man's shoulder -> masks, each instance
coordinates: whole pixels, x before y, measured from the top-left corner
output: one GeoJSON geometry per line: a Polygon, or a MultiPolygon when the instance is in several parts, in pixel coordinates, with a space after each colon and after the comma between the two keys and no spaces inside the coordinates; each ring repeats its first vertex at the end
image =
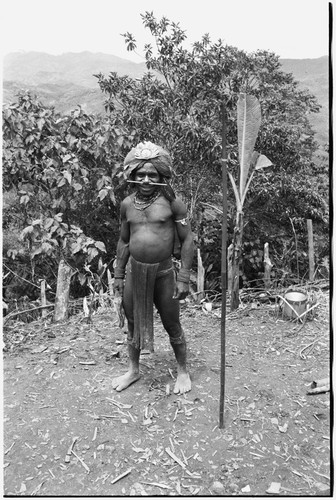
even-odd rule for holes
{"type": "Polygon", "coordinates": [[[187,213],[187,209],[186,205],[181,198],[177,197],[171,202],[171,208],[174,215],[184,215],[187,213]]]}
{"type": "Polygon", "coordinates": [[[134,194],[132,194],[123,199],[120,205],[120,213],[122,218],[126,216],[126,214],[132,206],[134,198],[134,194]]]}
{"type": "Polygon", "coordinates": [[[122,200],[121,205],[122,206],[126,207],[130,205],[132,202],[133,204],[134,196],[135,198],[135,193],[132,193],[122,200]]]}

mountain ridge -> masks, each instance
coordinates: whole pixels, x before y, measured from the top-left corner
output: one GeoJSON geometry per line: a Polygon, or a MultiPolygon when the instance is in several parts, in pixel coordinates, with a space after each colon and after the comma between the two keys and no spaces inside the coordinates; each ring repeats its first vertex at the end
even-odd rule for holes
{"type": "MultiPolygon", "coordinates": [[[[120,57],[100,52],[83,51],[78,53],[68,52],[58,55],[54,55],[43,52],[14,52],[6,55],[3,60],[3,102],[8,103],[13,101],[20,90],[28,90],[35,94],[45,103],[54,106],[59,111],[64,113],[69,112],[79,105],[89,113],[104,113],[104,96],[99,88],[97,79],[94,75],[99,73],[108,74],[114,71],[121,75],[127,75],[133,78],[140,78],[147,69],[144,62],[136,63],[120,57]]],[[[280,59],[283,71],[293,74],[295,80],[299,82],[301,88],[306,88],[315,96],[322,107],[320,113],[311,116],[311,122],[315,130],[320,144],[327,143],[329,138],[328,127],[329,92],[329,63],[328,56],[312,59],[280,59]]]]}

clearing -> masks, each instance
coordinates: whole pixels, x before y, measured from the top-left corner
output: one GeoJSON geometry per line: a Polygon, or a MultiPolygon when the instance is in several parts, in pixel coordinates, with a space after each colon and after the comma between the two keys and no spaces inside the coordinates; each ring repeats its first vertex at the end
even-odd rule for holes
{"type": "Polygon", "coordinates": [[[26,324],[15,320],[4,325],[4,494],[15,496],[143,496],[237,495],[324,496],[332,494],[330,479],[330,392],[307,395],[311,382],[329,377],[329,294],[321,291],[314,317],[302,324],[283,319],[277,312],[274,304],[246,304],[234,313],[228,314],[226,324],[226,377],[224,429],[219,429],[220,357],[220,309],[213,307],[211,311],[191,303],[182,306],[181,317],[188,343],[189,365],[193,388],[185,397],[172,394],[176,371],[174,356],[166,334],[155,314],[155,353],[141,355],[142,378],[122,393],[116,393],[111,387],[111,378],[127,369],[126,335],[117,325],[116,317],[112,309],[99,310],[88,325],[81,314],[71,317],[68,322],[55,324],[42,319],[26,324]],[[65,459],[74,438],[73,453],[65,459]]]}

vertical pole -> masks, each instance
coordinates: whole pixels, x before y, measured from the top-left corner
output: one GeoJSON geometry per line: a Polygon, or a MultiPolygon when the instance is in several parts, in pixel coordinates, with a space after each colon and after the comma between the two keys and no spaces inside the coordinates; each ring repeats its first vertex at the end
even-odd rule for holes
{"type": "Polygon", "coordinates": [[[198,265],[197,278],[197,292],[198,292],[197,297],[197,301],[199,304],[204,297],[204,274],[205,274],[201,256],[200,250],[198,247],[197,252],[197,261],[198,265]]]}
{"type": "Polygon", "coordinates": [[[271,280],[271,270],[273,266],[269,257],[269,244],[266,242],[264,245],[264,284],[266,289],[270,288],[271,280]]]}
{"type": "MultiPolygon", "coordinates": [[[[41,299],[41,306],[45,306],[47,304],[46,299],[46,282],[45,280],[41,280],[41,289],[40,293],[41,299]]],[[[42,311],[42,318],[45,318],[47,315],[48,314],[46,309],[43,308],[42,311]]]]}
{"type": "Polygon", "coordinates": [[[312,281],[314,280],[314,254],[313,233],[313,226],[312,221],[311,219],[307,219],[308,240],[308,245],[309,265],[309,280],[312,281]]]}
{"type": "Polygon", "coordinates": [[[227,278],[227,149],[226,138],[227,134],[226,113],[225,105],[223,102],[221,106],[222,130],[222,155],[221,159],[222,163],[222,207],[223,211],[222,226],[222,245],[221,268],[222,307],[221,308],[221,354],[220,385],[220,396],[219,419],[219,428],[224,428],[224,409],[225,387],[225,333],[226,311],[226,300],[227,278]]]}

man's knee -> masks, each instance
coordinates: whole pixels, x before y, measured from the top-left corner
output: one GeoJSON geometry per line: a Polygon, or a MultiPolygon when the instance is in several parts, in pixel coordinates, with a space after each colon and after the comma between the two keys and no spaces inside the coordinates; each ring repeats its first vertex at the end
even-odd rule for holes
{"type": "Polygon", "coordinates": [[[183,330],[180,324],[181,323],[176,323],[169,326],[170,327],[165,327],[166,330],[169,336],[170,343],[173,345],[180,344],[185,344],[185,338],[183,330]]]}

